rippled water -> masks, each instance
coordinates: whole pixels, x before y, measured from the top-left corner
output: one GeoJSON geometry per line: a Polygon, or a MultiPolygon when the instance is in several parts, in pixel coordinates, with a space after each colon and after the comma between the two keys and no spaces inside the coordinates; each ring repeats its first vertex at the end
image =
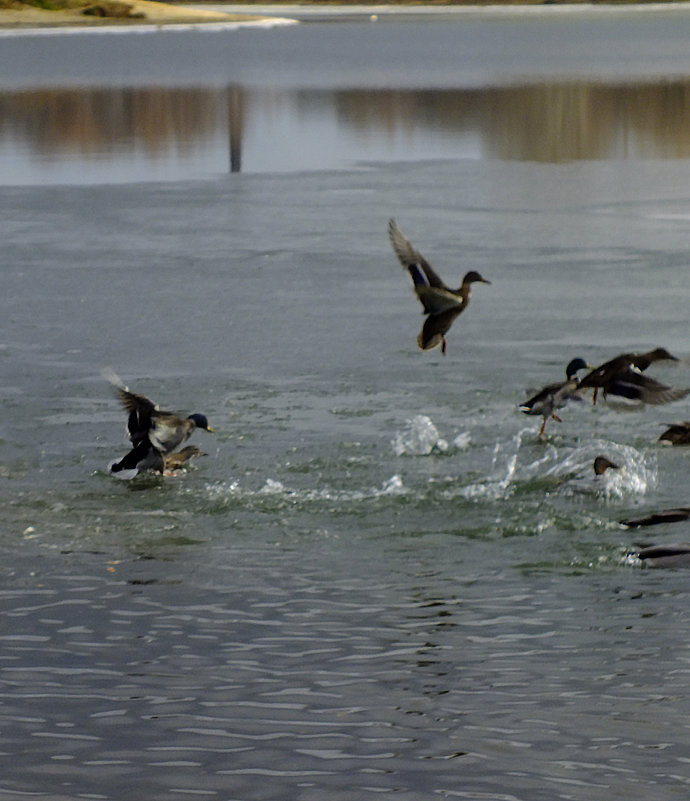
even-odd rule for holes
{"type": "MultiPolygon", "coordinates": [[[[80,180],[49,186],[4,186],[1,374],[0,485],[1,489],[0,694],[3,715],[1,797],[7,799],[353,799],[390,794],[400,799],[678,799],[687,792],[688,571],[645,569],[634,556],[635,542],[688,540],[684,523],[634,533],[616,523],[627,514],[687,503],[687,452],[655,443],[663,423],[689,417],[688,401],[642,411],[572,403],[538,441],[539,421],[517,411],[530,388],[559,378],[574,355],[598,363],[623,350],[662,346],[687,359],[689,163],[685,158],[544,161],[472,158],[359,163],[356,169],[223,174],[184,180],[107,183],[80,180]],[[105,364],[166,407],[206,413],[217,433],[193,436],[206,453],[181,477],[115,481],[104,467],[125,450],[124,417],[99,371],[105,364]],[[475,268],[493,283],[475,288],[471,306],[449,332],[447,356],[416,350],[420,310],[386,240],[390,215],[451,283],[475,268]],[[591,462],[602,452],[621,468],[595,479],[591,462]]],[[[690,386],[690,368],[684,363],[652,368],[656,378],[690,386]]]]}

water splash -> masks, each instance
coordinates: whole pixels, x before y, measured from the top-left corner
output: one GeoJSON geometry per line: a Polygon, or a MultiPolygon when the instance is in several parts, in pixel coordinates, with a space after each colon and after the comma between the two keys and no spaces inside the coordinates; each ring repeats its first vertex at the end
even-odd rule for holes
{"type": "Polygon", "coordinates": [[[507,443],[495,442],[489,475],[482,481],[471,484],[463,488],[461,494],[467,498],[485,498],[495,500],[508,498],[514,491],[515,487],[514,482],[518,473],[518,458],[524,436],[532,432],[527,429],[522,429],[507,443]]]}
{"type": "Polygon", "coordinates": [[[265,484],[258,492],[258,494],[269,495],[284,494],[286,491],[284,484],[280,481],[269,478],[267,478],[265,484]]]}
{"type": "Polygon", "coordinates": [[[555,452],[553,462],[543,475],[554,478],[559,482],[566,493],[589,493],[602,496],[607,499],[644,495],[656,486],[658,473],[655,453],[642,452],[631,446],[622,445],[604,440],[594,440],[583,445],[578,446],[566,453],[555,452]],[[600,454],[604,455],[617,465],[617,468],[608,470],[600,476],[595,476],[593,472],[593,460],[600,454]]]}
{"type": "Polygon", "coordinates": [[[381,490],[382,494],[389,495],[400,495],[406,493],[407,491],[403,484],[402,478],[397,473],[384,482],[381,490]]]}
{"type": "Polygon", "coordinates": [[[397,456],[406,455],[428,455],[434,451],[445,452],[449,449],[448,442],[441,437],[437,428],[429,417],[425,415],[418,415],[407,421],[407,427],[396,434],[392,442],[393,449],[397,456]]]}
{"type": "Polygon", "coordinates": [[[466,450],[471,443],[471,436],[469,431],[465,431],[456,436],[453,441],[453,445],[456,449],[461,450],[466,450]]]}
{"type": "Polygon", "coordinates": [[[511,438],[494,444],[489,468],[485,476],[455,491],[466,498],[494,500],[507,499],[517,491],[526,492],[530,487],[541,492],[553,492],[563,495],[584,493],[609,499],[618,499],[629,496],[643,496],[655,487],[657,482],[656,453],[640,451],[631,446],[620,445],[606,440],[594,440],[571,447],[550,444],[534,459],[533,432],[526,428],[519,431],[511,438]],[[619,467],[603,474],[595,477],[593,466],[594,459],[601,454],[606,456],[619,467]]]}
{"type": "Polygon", "coordinates": [[[277,479],[267,478],[262,486],[256,489],[242,487],[238,481],[220,482],[208,485],[206,491],[208,498],[213,502],[224,506],[236,504],[250,508],[257,506],[263,507],[267,504],[281,508],[287,506],[298,508],[308,508],[311,504],[328,503],[342,504],[346,506],[356,506],[364,501],[408,494],[409,490],[405,487],[401,476],[395,473],[378,487],[342,490],[327,486],[321,487],[290,488],[277,479]]]}

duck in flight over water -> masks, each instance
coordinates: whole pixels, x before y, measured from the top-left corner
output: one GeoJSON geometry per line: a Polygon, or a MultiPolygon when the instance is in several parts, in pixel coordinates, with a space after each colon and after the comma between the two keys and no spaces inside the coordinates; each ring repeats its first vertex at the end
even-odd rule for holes
{"type": "Polygon", "coordinates": [[[593,403],[595,403],[600,389],[605,397],[613,396],[652,405],[658,405],[668,403],[686,396],[690,390],[673,388],[657,381],[643,373],[650,365],[658,361],[680,361],[664,348],[656,348],[645,353],[623,353],[595,368],[580,381],[580,389],[593,388],[593,403]]]}
{"type": "Polygon", "coordinates": [[[409,273],[412,279],[415,292],[422,305],[427,318],[417,338],[418,347],[423,350],[430,350],[441,344],[441,352],[445,355],[447,348],[446,335],[455,320],[469,304],[471,292],[471,284],[479,282],[487,284],[491,283],[474,270],[465,274],[462,284],[458,289],[450,289],[438,275],[424,257],[410,242],[401,231],[394,219],[390,219],[388,226],[388,232],[392,246],[401,264],[409,273]]]}

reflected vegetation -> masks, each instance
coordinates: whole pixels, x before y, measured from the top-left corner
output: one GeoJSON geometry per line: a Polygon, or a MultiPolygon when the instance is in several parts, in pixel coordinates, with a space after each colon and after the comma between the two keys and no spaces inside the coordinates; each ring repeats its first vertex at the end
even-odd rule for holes
{"type": "Polygon", "coordinates": [[[690,79],[639,84],[558,83],[452,90],[382,90],[296,91],[249,90],[236,85],[225,88],[159,88],[51,89],[0,93],[0,166],[7,177],[7,164],[21,160],[28,171],[68,158],[83,167],[93,160],[116,162],[138,157],[137,180],[146,179],[146,165],[169,159],[192,168],[199,155],[207,159],[206,169],[218,172],[246,170],[252,172],[342,167],[357,161],[463,157],[552,162],[605,159],[648,158],[682,159],[690,157],[690,79]]]}
{"type": "Polygon", "coordinates": [[[397,130],[424,129],[459,134],[473,133],[481,142],[481,157],[523,161],[556,162],[618,158],[687,158],[690,154],[690,81],[636,85],[605,85],[586,83],[544,84],[470,90],[398,92],[337,92],[335,99],[340,123],[367,132],[378,129],[392,133],[397,130]]]}

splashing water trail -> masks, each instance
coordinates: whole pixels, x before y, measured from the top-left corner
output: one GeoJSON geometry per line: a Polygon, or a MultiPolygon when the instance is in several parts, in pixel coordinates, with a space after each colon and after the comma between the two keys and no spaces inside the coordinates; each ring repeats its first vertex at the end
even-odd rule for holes
{"type": "Polygon", "coordinates": [[[439,452],[446,452],[449,448],[447,440],[441,438],[437,428],[429,417],[425,415],[418,415],[408,421],[405,429],[397,433],[392,441],[393,450],[397,456],[406,455],[429,455],[435,450],[439,452]]]}

